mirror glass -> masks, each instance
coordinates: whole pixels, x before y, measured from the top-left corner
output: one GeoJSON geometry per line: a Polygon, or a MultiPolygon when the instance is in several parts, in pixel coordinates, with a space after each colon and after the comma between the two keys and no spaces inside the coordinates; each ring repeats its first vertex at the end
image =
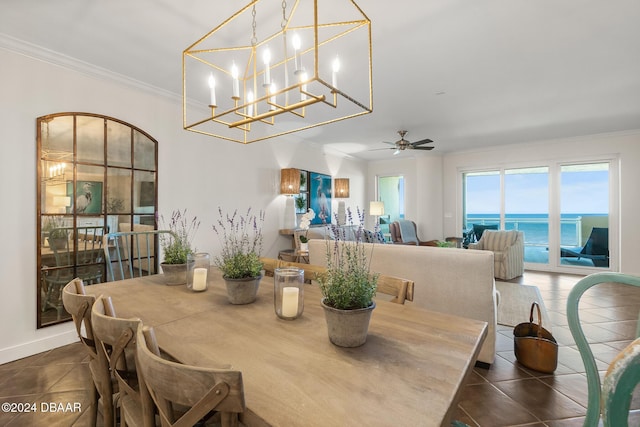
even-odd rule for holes
{"type": "Polygon", "coordinates": [[[88,285],[107,281],[101,236],[110,231],[130,230],[135,224],[146,224],[156,228],[155,215],[157,208],[157,141],[140,129],[118,119],[87,113],[58,113],[37,118],[38,186],[37,278],[37,326],[42,327],[68,320],[72,317],[64,310],[60,291],[72,278],[79,277],[88,285]]]}

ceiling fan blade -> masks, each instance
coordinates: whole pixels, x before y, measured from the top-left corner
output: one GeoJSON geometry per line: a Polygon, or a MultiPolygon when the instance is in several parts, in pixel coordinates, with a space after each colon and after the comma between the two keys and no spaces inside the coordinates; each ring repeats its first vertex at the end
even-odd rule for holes
{"type": "Polygon", "coordinates": [[[387,150],[394,150],[397,148],[380,148],[376,149],[371,149],[367,151],[372,151],[387,150]]]}
{"type": "Polygon", "coordinates": [[[382,143],[390,145],[393,145],[395,148],[396,143],[384,141],[382,141],[382,143]]]}
{"type": "Polygon", "coordinates": [[[415,146],[424,144],[431,143],[434,141],[430,139],[426,139],[419,141],[411,143],[411,144],[415,146]]]}
{"type": "Polygon", "coordinates": [[[396,151],[392,154],[395,155],[399,154],[401,150],[400,149],[396,149],[396,151]]]}
{"type": "Polygon", "coordinates": [[[427,147],[413,146],[412,149],[419,150],[431,150],[435,148],[433,147],[427,147]]]}

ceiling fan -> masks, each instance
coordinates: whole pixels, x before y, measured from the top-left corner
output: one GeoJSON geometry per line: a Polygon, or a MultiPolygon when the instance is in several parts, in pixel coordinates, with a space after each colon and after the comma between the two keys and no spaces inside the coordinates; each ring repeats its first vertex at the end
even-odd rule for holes
{"type": "MultiPolygon", "coordinates": [[[[391,149],[395,150],[394,155],[406,149],[415,150],[431,150],[435,148],[432,146],[422,146],[422,145],[434,142],[430,139],[425,139],[418,141],[414,142],[410,142],[404,139],[404,137],[409,132],[405,130],[401,130],[397,132],[401,137],[399,141],[393,142],[389,142],[383,141],[383,143],[395,146],[392,148],[382,148],[385,149],[391,149]]],[[[378,150],[383,150],[381,149],[375,149],[378,150]]]]}

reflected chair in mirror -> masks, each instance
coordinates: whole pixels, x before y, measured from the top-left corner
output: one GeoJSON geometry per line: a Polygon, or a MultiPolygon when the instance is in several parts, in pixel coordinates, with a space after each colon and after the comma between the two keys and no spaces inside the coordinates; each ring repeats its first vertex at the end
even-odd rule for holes
{"type": "Polygon", "coordinates": [[[591,260],[595,267],[609,267],[609,243],[608,228],[593,227],[586,243],[583,247],[573,248],[561,248],[561,258],[576,258],[579,260],[583,258],[591,260]]]}
{"type": "Polygon", "coordinates": [[[62,297],[65,310],[71,314],[78,336],[89,357],[89,367],[94,386],[91,391],[91,400],[90,415],[91,425],[96,425],[98,408],[102,414],[102,424],[106,427],[115,427],[115,412],[114,397],[116,397],[107,361],[103,354],[97,350],[91,318],[91,312],[95,299],[95,295],[86,295],[82,279],[75,278],[63,288],[62,297]]]}
{"type": "Polygon", "coordinates": [[[416,245],[425,246],[437,246],[436,241],[421,241],[417,235],[417,227],[415,222],[407,220],[398,220],[390,223],[390,230],[392,242],[395,244],[416,245]]]}
{"type": "Polygon", "coordinates": [[[60,320],[63,310],[62,296],[61,291],[64,286],[76,277],[80,278],[85,285],[89,285],[102,282],[104,278],[105,268],[102,247],[103,238],[106,228],[102,226],[88,226],[84,227],[73,227],[57,228],[50,231],[48,236],[49,252],[42,251],[43,287],[43,298],[41,308],[43,312],[52,307],[58,311],[58,320],[60,320]]]}
{"type": "Polygon", "coordinates": [[[138,328],[143,326],[141,320],[137,318],[126,319],[117,317],[110,297],[100,296],[95,301],[91,310],[91,319],[94,331],[97,351],[103,354],[113,375],[117,381],[119,392],[120,424],[124,426],[142,426],[146,427],[155,426],[155,418],[154,409],[146,389],[139,379],[135,361],[137,333],[138,328]]]}
{"type": "Polygon", "coordinates": [[[158,249],[159,238],[172,236],[177,239],[177,236],[172,232],[168,230],[150,230],[146,231],[122,231],[105,234],[103,244],[108,276],[109,281],[123,280],[129,278],[150,275],[158,273],[158,264],[156,247],[158,249]]]}
{"type": "Polygon", "coordinates": [[[220,413],[222,427],[239,426],[238,415],[245,411],[244,391],[242,373],[238,370],[191,366],[166,360],[158,356],[158,344],[154,337],[153,328],[142,327],[137,330],[137,355],[138,367],[142,374],[142,379],[156,407],[163,426],[193,426],[213,410],[220,413]],[[189,408],[183,413],[174,410],[177,405],[189,408]]]}
{"type": "Polygon", "coordinates": [[[380,293],[393,296],[394,297],[390,301],[394,303],[404,304],[406,300],[413,301],[414,297],[414,290],[415,286],[414,281],[386,275],[378,275],[377,292],[380,293]]]}
{"type": "MultiPolygon", "coordinates": [[[[607,287],[619,287],[615,295],[636,295],[640,294],[640,284],[640,277],[625,274],[608,272],[592,274],[578,281],[571,291],[567,299],[567,318],[570,330],[584,364],[587,378],[588,390],[588,401],[587,412],[583,426],[588,427],[595,427],[599,425],[600,417],[602,412],[604,425],[613,427],[626,426],[634,388],[640,381],[640,340],[635,340],[612,361],[602,383],[594,355],[588,339],[580,322],[579,302],[585,292],[596,285],[600,285],[606,291],[607,287]]],[[[635,337],[640,336],[640,320],[636,325],[635,337]]]]}

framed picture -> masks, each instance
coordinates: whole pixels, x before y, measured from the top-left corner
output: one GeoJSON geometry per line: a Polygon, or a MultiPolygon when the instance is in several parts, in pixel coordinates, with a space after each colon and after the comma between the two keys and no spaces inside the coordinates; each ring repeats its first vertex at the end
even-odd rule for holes
{"type": "Polygon", "coordinates": [[[79,214],[98,214],[102,213],[102,197],[103,183],[95,181],[84,181],[78,180],[76,183],[76,195],[74,200],[73,181],[67,181],[66,186],[66,195],[71,198],[71,206],[67,208],[67,213],[73,213],[74,211],[79,214]]]}
{"type": "Polygon", "coordinates": [[[311,224],[328,224],[332,222],[331,213],[332,185],[331,176],[313,172],[309,172],[309,195],[310,207],[316,213],[316,217],[312,220],[311,224]]]}

